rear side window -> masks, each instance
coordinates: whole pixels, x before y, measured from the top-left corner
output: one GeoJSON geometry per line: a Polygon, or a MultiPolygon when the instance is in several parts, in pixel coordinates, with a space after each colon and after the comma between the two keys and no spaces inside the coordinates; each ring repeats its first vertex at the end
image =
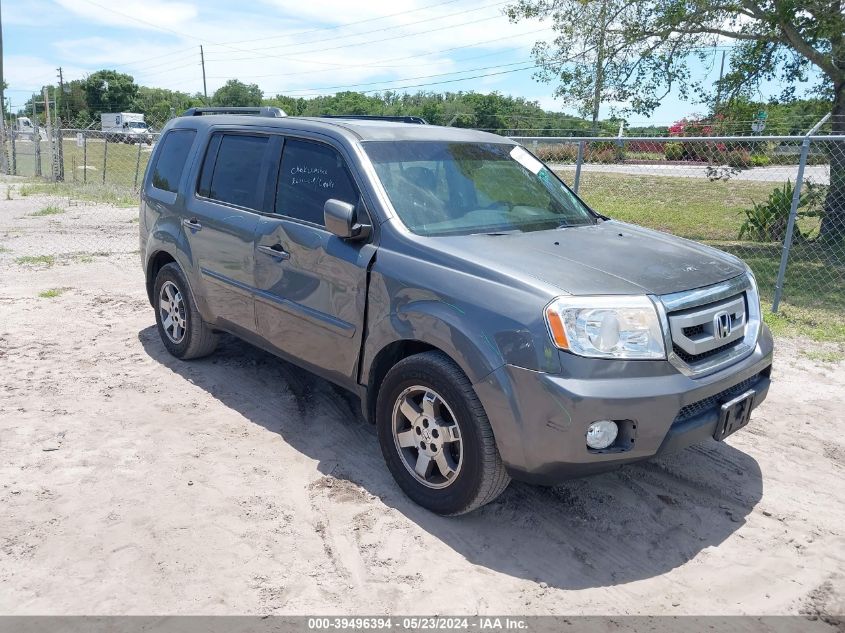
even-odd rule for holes
{"type": "Polygon", "coordinates": [[[258,209],[263,195],[258,189],[261,170],[269,140],[267,136],[261,136],[226,134],[217,134],[212,138],[203,166],[200,182],[199,194],[214,200],[252,209],[258,209]]]}
{"type": "Polygon", "coordinates": [[[158,189],[170,192],[176,192],[182,175],[187,158],[196,134],[195,130],[171,130],[165,135],[160,148],[152,174],[152,185],[158,189]]]}
{"type": "Polygon", "coordinates": [[[320,225],[324,225],[323,205],[327,199],[336,199],[353,204],[357,204],[359,196],[357,189],[339,153],[331,147],[318,143],[290,139],[285,142],[281,163],[275,207],[276,213],[320,225]]]}

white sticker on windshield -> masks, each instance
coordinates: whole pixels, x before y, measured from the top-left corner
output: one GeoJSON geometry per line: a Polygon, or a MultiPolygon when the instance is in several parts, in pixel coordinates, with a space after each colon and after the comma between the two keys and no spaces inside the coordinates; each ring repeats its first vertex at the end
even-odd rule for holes
{"type": "Polygon", "coordinates": [[[510,156],[524,167],[536,175],[544,168],[542,163],[523,148],[517,145],[510,153],[510,156]]]}

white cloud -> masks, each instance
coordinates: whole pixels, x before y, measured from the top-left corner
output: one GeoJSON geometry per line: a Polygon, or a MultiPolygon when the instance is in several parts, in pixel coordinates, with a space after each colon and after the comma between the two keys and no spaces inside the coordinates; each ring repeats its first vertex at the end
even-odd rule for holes
{"type": "MultiPolygon", "coordinates": [[[[22,102],[29,98],[31,92],[40,90],[43,85],[57,84],[57,65],[40,57],[13,54],[4,56],[4,77],[9,87],[7,94],[15,105],[19,100],[22,102]]],[[[65,66],[63,70],[66,78],[84,72],[82,68],[65,66]]]]}
{"type": "MultiPolygon", "coordinates": [[[[75,68],[65,76],[75,78],[102,68],[113,68],[133,75],[138,83],[192,92],[203,90],[198,44],[204,43],[209,95],[231,77],[259,85],[265,93],[328,94],[324,87],[379,82],[353,89],[367,90],[441,81],[493,71],[497,69],[426,79],[410,79],[530,59],[530,50],[544,25],[532,21],[513,25],[500,13],[503,6],[459,1],[430,8],[431,0],[375,0],[364,3],[336,0],[314,3],[286,0],[265,0],[242,10],[208,1],[204,3],[126,0],[115,6],[104,0],[54,0],[76,18],[69,18],[64,38],[53,39],[52,54],[42,55],[50,61],[30,56],[30,68],[49,79],[46,69],[60,65],[75,68]],[[84,27],[74,30],[74,22],[82,21],[101,25],[96,32],[84,27]],[[349,26],[342,25],[372,18],[379,19],[349,26]],[[149,22],[172,31],[157,31],[149,22]],[[138,16],[134,22],[120,14],[138,16]],[[113,7],[111,12],[98,5],[113,7]]],[[[503,75],[453,84],[433,85],[431,90],[493,89],[514,75],[503,75]]]]}

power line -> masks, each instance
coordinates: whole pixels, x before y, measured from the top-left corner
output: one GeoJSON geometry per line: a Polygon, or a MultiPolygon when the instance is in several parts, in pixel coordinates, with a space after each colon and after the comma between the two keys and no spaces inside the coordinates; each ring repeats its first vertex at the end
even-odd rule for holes
{"type": "MultiPolygon", "coordinates": [[[[265,47],[261,49],[245,49],[251,52],[264,53],[269,50],[284,49],[293,48],[353,37],[393,30],[457,16],[493,8],[502,5],[507,4],[512,0],[504,0],[495,3],[444,15],[435,16],[402,24],[388,26],[366,31],[305,42],[295,43],[265,47]]],[[[495,17],[504,17],[498,15],[495,17]]]]}
{"type": "MultiPolygon", "coordinates": [[[[406,38],[457,28],[463,27],[505,17],[502,15],[496,15],[458,24],[449,25],[415,33],[407,33],[371,41],[349,43],[327,48],[303,51],[296,51],[295,54],[303,54],[320,53],[347,48],[354,46],[366,45],[406,38]]],[[[258,59],[264,59],[271,57],[290,60],[289,57],[282,55],[273,55],[263,54],[263,55],[247,57],[222,59],[217,61],[226,61],[231,62],[258,59]]]]}
{"type": "Polygon", "coordinates": [[[181,37],[206,42],[198,37],[168,28],[142,19],[135,15],[130,15],[94,1],[95,0],[82,0],[86,3],[120,16],[130,18],[134,21],[147,25],[157,30],[171,33],[181,37]]]}
{"type": "MultiPolygon", "coordinates": [[[[431,8],[455,3],[462,0],[448,0],[409,10],[342,24],[312,29],[288,34],[255,39],[225,42],[220,43],[208,42],[197,37],[142,20],[98,3],[91,0],[83,0],[90,4],[124,17],[131,17],[138,21],[153,27],[158,30],[162,30],[183,37],[193,39],[206,43],[225,47],[231,44],[262,41],[284,37],[293,37],[314,32],[333,30],[417,12],[431,8]]],[[[179,53],[193,50],[193,47],[185,47],[159,55],[134,61],[111,64],[112,68],[131,66],[164,58],[171,58],[179,53]]],[[[158,64],[151,67],[159,67],[170,63],[166,62],[162,64],[158,64]]]]}
{"type": "MultiPolygon", "coordinates": [[[[367,68],[389,68],[406,67],[405,65],[397,66],[386,66],[380,65],[386,62],[392,62],[431,56],[463,49],[470,48],[496,42],[549,31],[553,27],[544,28],[504,37],[485,40],[463,45],[400,57],[377,60],[371,64],[367,64],[367,68]]],[[[238,75],[238,78],[246,78],[253,79],[273,77],[284,77],[327,72],[349,67],[360,68],[360,64],[348,65],[343,64],[330,68],[319,70],[298,71],[291,73],[277,73],[257,75],[238,75]]],[[[489,53],[465,58],[457,61],[458,62],[501,54],[506,51],[522,48],[519,46],[513,46],[489,53]]],[[[300,61],[304,63],[322,63],[309,60],[297,60],[292,59],[288,61],[300,61]]],[[[235,77],[227,76],[211,76],[215,79],[230,79],[235,77]]]]}
{"type": "MultiPolygon", "coordinates": [[[[401,90],[447,84],[487,77],[496,76],[534,69],[538,67],[537,65],[531,65],[523,68],[519,68],[461,78],[420,84],[389,87],[358,91],[357,92],[364,94],[382,92],[386,90],[401,90]]],[[[313,97],[326,96],[328,95],[317,93],[305,95],[297,95],[300,97],[313,97]]]]}
{"type": "Polygon", "coordinates": [[[190,46],[159,55],[130,62],[125,62],[117,64],[111,64],[111,68],[115,68],[139,64],[167,57],[169,58],[180,53],[193,50],[193,46],[190,46]]]}
{"type": "MultiPolygon", "coordinates": [[[[143,72],[158,68],[171,67],[175,60],[171,58],[168,61],[155,64],[148,66],[143,66],[130,69],[133,72],[143,72]]],[[[195,58],[197,65],[199,61],[194,47],[191,47],[191,52],[188,56],[180,55],[176,56],[180,61],[184,61],[187,58],[195,58]]]]}
{"type": "Polygon", "coordinates": [[[139,76],[158,76],[172,72],[182,69],[192,67],[199,67],[201,62],[197,60],[186,64],[169,68],[165,70],[154,72],[156,73],[151,73],[144,71],[135,74],[139,76]]]}
{"type": "Polygon", "coordinates": [[[448,0],[432,4],[417,8],[399,12],[356,21],[342,24],[306,30],[278,36],[270,36],[261,38],[226,42],[229,44],[235,44],[247,42],[254,42],[263,41],[285,37],[294,37],[311,33],[338,29],[371,22],[416,12],[461,1],[462,0],[448,0]]]}
{"type": "MultiPolygon", "coordinates": [[[[244,53],[256,53],[256,50],[245,49],[241,49],[222,42],[213,42],[188,34],[184,33],[146,21],[135,16],[121,12],[99,3],[92,0],[83,0],[84,2],[121,16],[131,18],[136,21],[150,26],[158,30],[165,31],[186,38],[204,43],[227,48],[244,53]]],[[[360,42],[353,43],[324,50],[334,50],[351,46],[363,44],[360,42]]],[[[419,35],[427,32],[420,33],[403,35],[398,37],[404,37],[419,35]]],[[[284,58],[284,56],[266,55],[262,55],[261,58],[270,57],[277,57],[284,58]]],[[[467,24],[472,24],[494,18],[485,18],[487,19],[466,23],[467,24]]],[[[483,8],[489,8],[493,6],[498,6],[506,2],[500,2],[496,4],[483,8]]],[[[430,32],[441,30],[445,30],[445,28],[455,28],[455,26],[438,29],[434,29],[430,32]]],[[[305,53],[324,52],[325,51],[301,51],[305,53]]],[[[384,39],[379,41],[386,41],[399,38],[397,37],[384,39]]],[[[413,25],[412,23],[404,26],[413,25]]]]}
{"type": "Polygon", "coordinates": [[[321,90],[332,90],[376,85],[421,79],[440,77],[497,68],[503,68],[531,63],[531,60],[522,60],[517,62],[468,69],[443,73],[412,77],[408,77],[392,80],[387,80],[353,84],[311,88],[294,89],[285,92],[285,95],[296,96],[290,93],[305,92],[311,92],[321,90]]]}

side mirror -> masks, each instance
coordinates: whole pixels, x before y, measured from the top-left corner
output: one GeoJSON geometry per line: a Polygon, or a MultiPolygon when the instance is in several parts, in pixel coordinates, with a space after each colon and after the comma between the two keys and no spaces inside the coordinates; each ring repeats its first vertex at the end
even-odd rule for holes
{"type": "Polygon", "coordinates": [[[364,239],[369,236],[371,229],[370,225],[357,223],[355,205],[335,199],[328,199],[324,204],[324,220],[326,229],[340,238],[353,240],[364,239]]]}

